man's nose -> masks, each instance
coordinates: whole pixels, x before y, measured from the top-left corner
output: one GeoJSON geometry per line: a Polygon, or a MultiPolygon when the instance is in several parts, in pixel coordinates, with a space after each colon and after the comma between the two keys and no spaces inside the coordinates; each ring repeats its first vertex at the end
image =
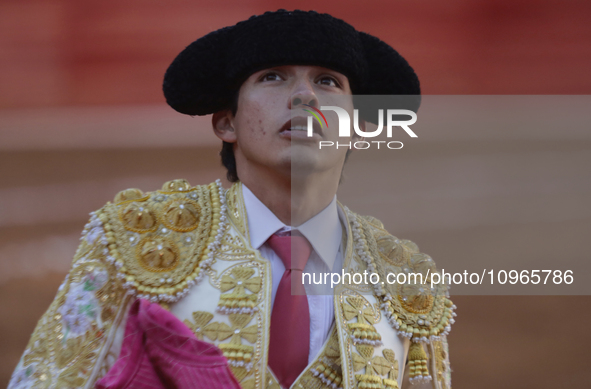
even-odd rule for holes
{"type": "Polygon", "coordinates": [[[309,105],[315,107],[319,105],[317,96],[312,86],[309,82],[299,82],[294,89],[289,104],[289,109],[294,109],[298,107],[304,105],[309,105]]]}

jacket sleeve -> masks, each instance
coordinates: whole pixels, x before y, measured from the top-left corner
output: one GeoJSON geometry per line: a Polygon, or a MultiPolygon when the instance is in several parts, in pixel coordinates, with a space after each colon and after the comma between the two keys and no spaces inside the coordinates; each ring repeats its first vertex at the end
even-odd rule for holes
{"type": "Polygon", "coordinates": [[[71,270],[60,287],[54,300],[46,312],[38,322],[24,353],[15,370],[8,387],[12,389],[21,388],[75,388],[92,387],[97,379],[105,374],[110,360],[114,360],[113,355],[109,355],[113,341],[124,317],[129,301],[109,254],[107,237],[101,219],[100,210],[91,214],[91,219],[84,229],[79,246],[74,258],[71,270]]]}
{"type": "Polygon", "coordinates": [[[432,379],[428,382],[414,383],[410,383],[409,378],[409,364],[406,362],[402,385],[402,389],[451,389],[451,369],[449,359],[448,344],[446,335],[442,335],[438,341],[433,341],[425,348],[428,354],[429,362],[429,367],[432,379]]]}

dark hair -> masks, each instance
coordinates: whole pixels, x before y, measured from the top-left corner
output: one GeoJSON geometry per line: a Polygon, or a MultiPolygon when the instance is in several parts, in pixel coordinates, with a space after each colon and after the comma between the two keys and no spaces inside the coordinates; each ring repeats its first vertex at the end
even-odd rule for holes
{"type": "MultiPolygon", "coordinates": [[[[231,183],[238,182],[239,178],[237,173],[236,162],[233,147],[234,149],[234,144],[223,141],[222,149],[221,149],[220,153],[222,165],[227,169],[226,177],[231,183]]],[[[231,105],[229,108],[233,116],[235,116],[237,112],[238,106],[239,90],[237,90],[233,97],[231,101],[231,105]]],[[[349,149],[346,154],[345,161],[346,162],[352,150],[349,149]]]]}

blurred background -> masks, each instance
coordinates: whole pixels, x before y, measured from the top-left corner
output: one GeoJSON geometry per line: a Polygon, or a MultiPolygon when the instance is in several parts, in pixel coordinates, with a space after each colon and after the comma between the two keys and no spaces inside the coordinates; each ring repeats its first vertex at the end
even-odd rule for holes
{"type": "MultiPolygon", "coordinates": [[[[220,145],[210,130],[210,118],[183,117],[165,105],[161,90],[162,77],[169,63],[186,45],[204,34],[268,10],[299,8],[328,12],[389,43],[403,54],[419,74],[424,95],[591,95],[591,3],[584,0],[559,0],[339,1],[217,1],[0,0],[0,313],[0,386],[5,386],[40,316],[49,305],[68,270],[88,213],[100,207],[122,189],[136,186],[146,191],[159,189],[164,181],[183,177],[193,184],[205,184],[225,175],[218,157],[220,145]]],[[[515,139],[511,126],[493,133],[473,128],[469,136],[434,136],[397,155],[396,168],[384,181],[397,183],[392,190],[357,184],[353,177],[367,161],[355,154],[348,163],[349,175],[342,188],[356,187],[341,196],[353,210],[370,191],[385,194],[392,205],[383,222],[394,235],[414,240],[443,267],[454,258],[521,258],[534,269],[539,257],[559,268],[563,258],[589,261],[588,240],[591,227],[589,167],[591,163],[591,132],[561,137],[561,128],[553,129],[553,136],[515,139]]],[[[459,315],[449,338],[454,388],[521,388],[590,387],[589,358],[591,303],[590,296],[461,296],[454,296],[459,315]]]]}

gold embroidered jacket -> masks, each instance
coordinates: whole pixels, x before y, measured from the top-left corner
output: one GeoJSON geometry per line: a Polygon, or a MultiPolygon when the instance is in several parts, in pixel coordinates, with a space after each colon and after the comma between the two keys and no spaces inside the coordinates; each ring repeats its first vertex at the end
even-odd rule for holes
{"type": "MultiPolygon", "coordinates": [[[[219,182],[192,188],[184,179],[166,182],[162,190],[145,194],[136,188],[120,192],[113,201],[94,213],[85,228],[70,271],[51,306],[39,321],[23,356],[12,377],[9,388],[91,388],[114,364],[121,346],[127,309],[137,296],[162,304],[188,325],[199,339],[215,344],[223,351],[235,376],[245,389],[280,388],[267,366],[271,293],[271,266],[250,244],[241,184],[236,184],[226,192],[219,182]]],[[[403,380],[400,367],[406,372],[405,379],[416,387],[450,388],[450,372],[446,337],[455,314],[445,285],[430,286],[430,275],[437,271],[431,258],[420,252],[414,243],[391,236],[377,219],[358,215],[338,204],[346,219],[346,247],[344,251],[344,272],[350,274],[367,272],[379,274],[379,280],[387,280],[388,274],[419,273],[425,277],[418,283],[339,284],[334,291],[335,323],[321,352],[293,384],[292,388],[399,388],[403,380]],[[389,346],[403,343],[404,349],[389,346]]]]}

